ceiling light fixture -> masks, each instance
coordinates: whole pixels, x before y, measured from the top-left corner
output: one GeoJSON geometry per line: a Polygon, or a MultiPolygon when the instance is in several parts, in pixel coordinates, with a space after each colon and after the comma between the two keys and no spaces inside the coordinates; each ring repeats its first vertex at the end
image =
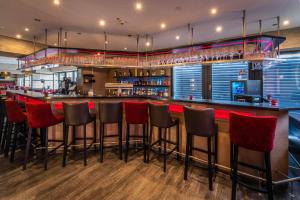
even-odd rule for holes
{"type": "Polygon", "coordinates": [[[161,23],[160,27],[162,28],[160,29],[165,29],[166,28],[166,24],[165,23],[161,23]]]}
{"type": "Polygon", "coordinates": [[[124,47],[124,50],[127,50],[127,47],[124,47]]]}
{"type": "Polygon", "coordinates": [[[53,0],[53,3],[56,5],[60,5],[60,0],[53,0]]]}
{"type": "Polygon", "coordinates": [[[180,39],[180,36],[178,35],[176,35],[175,39],[178,40],[180,39]]]}
{"type": "Polygon", "coordinates": [[[141,2],[137,2],[135,5],[135,9],[138,10],[142,10],[143,7],[141,2]]]}
{"type": "Polygon", "coordinates": [[[54,46],[57,46],[57,43],[54,43],[54,46]]]}
{"type": "Polygon", "coordinates": [[[148,48],[150,46],[150,42],[146,42],[145,46],[146,45],[148,48]]]}
{"type": "Polygon", "coordinates": [[[284,20],[283,23],[284,26],[288,26],[290,23],[290,21],[288,20],[284,20]]]}
{"type": "Polygon", "coordinates": [[[21,39],[23,37],[19,34],[16,34],[16,38],[21,39]]]}
{"type": "Polygon", "coordinates": [[[105,41],[105,44],[108,44],[108,41],[105,41]]]}
{"type": "Polygon", "coordinates": [[[29,32],[29,28],[27,28],[23,29],[27,32],[29,32]]]}
{"type": "Polygon", "coordinates": [[[100,20],[99,23],[100,26],[105,26],[106,25],[106,21],[104,20],[100,20]]]}
{"type": "Polygon", "coordinates": [[[216,32],[222,32],[223,28],[222,26],[217,26],[216,28],[216,32]]]}
{"type": "Polygon", "coordinates": [[[212,8],[211,11],[212,16],[213,15],[217,14],[217,9],[216,8],[212,8]]]}

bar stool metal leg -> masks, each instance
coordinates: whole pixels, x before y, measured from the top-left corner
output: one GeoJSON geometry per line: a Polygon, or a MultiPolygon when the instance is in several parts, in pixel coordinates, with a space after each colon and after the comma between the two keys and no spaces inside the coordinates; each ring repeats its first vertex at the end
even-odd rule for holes
{"type": "Polygon", "coordinates": [[[236,196],[237,184],[237,173],[238,157],[238,146],[234,145],[233,146],[233,161],[232,166],[233,164],[232,177],[232,195],[231,199],[234,200],[236,200],[236,196]]]}
{"type": "Polygon", "coordinates": [[[176,126],[176,150],[177,152],[176,157],[178,161],[180,159],[179,150],[180,143],[179,134],[179,122],[176,126]]]}
{"type": "Polygon", "coordinates": [[[122,153],[123,155],[122,148],[123,144],[122,143],[122,122],[121,122],[119,123],[118,124],[118,132],[119,146],[119,158],[121,161],[123,156],[122,153]]]}
{"type": "Polygon", "coordinates": [[[94,134],[93,140],[94,146],[94,150],[97,151],[97,147],[95,143],[96,143],[97,136],[96,127],[97,123],[96,125],[96,118],[93,123],[93,136],[94,134]]]}
{"type": "MultiPolygon", "coordinates": [[[[72,127],[72,145],[76,145],[76,126],[72,126],[71,129],[72,127]]],[[[74,151],[75,150],[75,146],[72,146],[72,150],[74,151]]]]}
{"type": "Polygon", "coordinates": [[[218,169],[217,168],[216,164],[218,163],[218,133],[217,131],[214,137],[214,171],[216,175],[218,169]]]}
{"type": "Polygon", "coordinates": [[[67,152],[68,146],[68,138],[69,126],[66,125],[64,129],[64,137],[63,135],[64,139],[63,137],[64,142],[64,146],[63,159],[63,167],[67,166],[66,165],[67,152]]]}
{"type": "Polygon", "coordinates": [[[159,147],[159,157],[161,155],[161,151],[162,139],[162,128],[158,128],[158,135],[159,143],[158,141],[159,147]]]}
{"type": "Polygon", "coordinates": [[[213,188],[212,183],[212,178],[213,174],[212,169],[211,154],[211,137],[209,137],[207,138],[208,154],[208,165],[209,181],[209,188],[212,192],[213,188]]]}
{"type": "Polygon", "coordinates": [[[270,153],[265,153],[265,157],[266,171],[267,187],[268,196],[268,200],[273,200],[273,196],[272,181],[271,163],[270,158],[270,153]]]}
{"type": "Polygon", "coordinates": [[[186,139],[186,150],[185,163],[184,178],[184,180],[187,180],[187,176],[189,164],[189,160],[190,152],[191,144],[190,146],[191,141],[191,137],[192,135],[188,133],[187,132],[186,139]]]}
{"type": "Polygon", "coordinates": [[[100,122],[100,160],[101,164],[103,162],[103,158],[104,144],[104,138],[105,124],[100,122]]]}
{"type": "Polygon", "coordinates": [[[11,153],[10,158],[10,162],[13,162],[14,161],[16,146],[18,135],[20,128],[19,129],[19,124],[14,124],[13,127],[14,125],[13,131],[14,129],[13,136],[13,141],[11,153]]]}
{"type": "Polygon", "coordinates": [[[146,143],[146,127],[144,123],[143,126],[143,141],[144,155],[144,163],[146,163],[146,155],[147,157],[146,152],[146,148],[147,150],[146,143]]]}
{"type": "Polygon", "coordinates": [[[88,165],[87,164],[87,144],[86,129],[86,123],[84,126],[84,152],[83,150],[84,156],[84,166],[88,165]]]}
{"type": "Polygon", "coordinates": [[[5,144],[4,157],[8,157],[9,152],[11,144],[11,138],[12,134],[13,124],[9,123],[8,123],[7,127],[8,126],[6,135],[5,144]]]}
{"type": "Polygon", "coordinates": [[[125,161],[127,164],[128,158],[129,145],[130,133],[130,124],[127,123],[126,139],[126,144],[125,157],[125,161]]]}
{"type": "Polygon", "coordinates": [[[27,165],[29,154],[31,144],[32,132],[32,128],[29,128],[27,139],[27,142],[25,151],[25,155],[23,167],[23,170],[26,170],[27,166],[27,165]]]}
{"type": "Polygon", "coordinates": [[[4,124],[4,128],[2,137],[1,146],[1,150],[0,148],[1,152],[2,154],[5,150],[5,147],[6,139],[8,132],[8,124],[7,119],[4,124]]]}
{"type": "Polygon", "coordinates": [[[153,130],[153,126],[150,125],[150,133],[148,145],[148,150],[147,159],[147,163],[149,163],[151,148],[152,150],[152,144],[153,130]]]}
{"type": "Polygon", "coordinates": [[[46,128],[44,134],[45,132],[44,139],[45,139],[44,144],[45,151],[44,164],[44,169],[47,170],[48,164],[48,128],[46,128]]]}
{"type": "Polygon", "coordinates": [[[164,156],[164,172],[166,172],[167,157],[167,146],[166,148],[167,142],[166,143],[167,139],[167,128],[165,128],[164,131],[164,137],[163,135],[164,139],[164,154],[163,152],[164,156]]]}

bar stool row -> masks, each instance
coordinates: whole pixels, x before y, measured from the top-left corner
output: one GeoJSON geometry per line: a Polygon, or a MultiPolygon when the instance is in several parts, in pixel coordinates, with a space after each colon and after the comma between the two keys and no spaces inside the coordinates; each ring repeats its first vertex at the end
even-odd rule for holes
{"type": "MultiPolygon", "coordinates": [[[[76,145],[76,140],[83,140],[83,145],[84,165],[87,165],[87,151],[92,145],[96,150],[96,145],[100,144],[99,152],[100,156],[100,162],[103,162],[105,143],[105,138],[110,137],[118,137],[119,160],[123,158],[123,140],[122,136],[123,106],[124,104],[126,126],[125,153],[125,162],[127,162],[130,148],[131,138],[142,139],[142,148],[144,152],[144,162],[149,164],[150,151],[154,151],[163,157],[163,168],[166,172],[167,159],[169,155],[176,151],[176,158],[180,159],[179,150],[179,119],[172,118],[167,104],[156,104],[144,102],[131,102],[119,103],[105,102],[99,103],[99,111],[100,129],[99,134],[100,142],[97,144],[96,135],[96,114],[89,111],[88,103],[63,104],[63,115],[57,115],[53,114],[50,104],[26,104],[26,114],[21,110],[16,101],[7,100],[3,103],[1,99],[1,152],[3,148],[6,156],[11,146],[11,161],[13,161],[17,138],[22,126],[27,122],[29,129],[27,136],[27,141],[23,168],[26,169],[27,164],[32,143],[33,130],[37,129],[41,129],[42,150],[44,151],[44,168],[47,169],[48,151],[48,137],[47,128],[56,124],[63,123],[63,141],[54,141],[57,142],[62,142],[57,148],[64,145],[63,158],[63,166],[66,166],[67,154],[70,146],[76,145]],[[118,133],[111,135],[105,134],[105,127],[109,124],[117,124],[118,128],[118,133]],[[170,141],[167,137],[167,130],[172,127],[176,127],[176,141],[170,141]],[[142,125],[143,135],[132,134],[130,127],[133,125],[142,125]],[[87,138],[86,127],[88,123],[93,123],[93,137],[87,138]],[[79,126],[83,126],[83,138],[76,137],[75,129],[79,126]],[[154,127],[158,127],[158,140],[153,142],[153,133],[154,127]],[[69,127],[72,127],[72,143],[68,142],[69,127]],[[7,129],[7,126],[15,127],[13,132],[7,129]],[[173,149],[168,149],[167,144],[175,146],[173,149]],[[148,127],[150,123],[150,133],[148,136],[148,127]],[[88,147],[87,140],[92,140],[88,147]]],[[[276,124],[276,118],[271,116],[253,116],[231,112],[230,115],[230,121],[231,161],[232,195],[232,199],[236,199],[236,187],[238,182],[242,185],[261,192],[268,192],[268,199],[273,199],[270,153],[273,148],[274,139],[276,124]],[[238,152],[239,147],[261,152],[265,153],[265,168],[260,170],[266,173],[266,190],[257,189],[241,181],[237,172],[237,168],[238,164],[249,167],[253,167],[238,161],[238,152]]],[[[213,190],[213,174],[216,170],[218,146],[218,127],[215,122],[214,109],[207,109],[201,110],[188,107],[184,107],[185,124],[187,133],[184,178],[186,181],[190,158],[195,150],[208,154],[208,169],[209,189],[213,190]],[[207,149],[201,149],[193,146],[193,141],[196,136],[207,138],[207,149]],[[212,138],[214,141],[214,148],[212,152],[212,138]],[[212,163],[212,155],[215,159],[212,163]]]]}

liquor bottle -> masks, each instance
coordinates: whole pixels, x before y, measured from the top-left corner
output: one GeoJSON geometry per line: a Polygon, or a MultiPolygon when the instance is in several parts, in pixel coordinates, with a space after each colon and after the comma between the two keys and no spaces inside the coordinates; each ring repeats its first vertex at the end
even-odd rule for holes
{"type": "Polygon", "coordinates": [[[117,71],[114,71],[114,75],[112,76],[117,77],[118,77],[118,75],[117,71]]]}

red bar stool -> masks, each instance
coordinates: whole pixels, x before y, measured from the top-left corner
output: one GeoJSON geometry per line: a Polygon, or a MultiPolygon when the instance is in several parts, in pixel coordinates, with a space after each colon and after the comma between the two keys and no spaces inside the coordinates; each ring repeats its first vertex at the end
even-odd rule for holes
{"type": "MultiPolygon", "coordinates": [[[[51,104],[45,103],[26,103],[27,117],[29,128],[29,129],[26,148],[23,169],[25,170],[27,165],[31,143],[33,129],[41,129],[41,136],[44,137],[43,140],[45,152],[44,165],[45,170],[47,170],[48,154],[48,127],[64,122],[64,116],[60,115],[54,115],[51,108],[51,104]]],[[[64,144],[62,144],[58,146],[62,146],[64,144]]]]}
{"type": "Polygon", "coordinates": [[[19,134],[21,130],[25,130],[25,125],[27,117],[26,118],[26,113],[24,113],[17,102],[17,101],[10,100],[6,100],[5,103],[7,118],[8,132],[7,130],[6,137],[5,156],[8,156],[9,151],[11,146],[11,150],[10,161],[13,162],[16,148],[17,140],[19,134]]]}
{"type": "Polygon", "coordinates": [[[236,199],[236,188],[238,183],[250,189],[265,193],[268,193],[268,199],[273,199],[272,180],[270,153],[273,149],[275,133],[277,118],[272,116],[249,116],[231,112],[230,115],[230,140],[233,146],[233,157],[231,162],[233,167],[232,172],[232,199],[236,199]],[[266,173],[266,190],[259,189],[252,186],[242,181],[238,177],[237,170],[238,164],[245,167],[257,169],[266,173]],[[244,163],[238,161],[239,146],[247,149],[264,153],[265,165],[265,169],[260,169],[259,167],[244,163]]]}
{"type": "Polygon", "coordinates": [[[141,138],[141,136],[135,135],[130,135],[130,125],[133,124],[133,125],[142,124],[143,126],[143,134],[142,138],[143,140],[144,158],[144,162],[146,162],[146,158],[148,131],[148,103],[146,102],[126,102],[124,103],[125,111],[125,115],[127,127],[126,136],[126,144],[125,157],[125,161],[127,164],[129,148],[129,143],[130,137],[137,138],[141,138]]]}

